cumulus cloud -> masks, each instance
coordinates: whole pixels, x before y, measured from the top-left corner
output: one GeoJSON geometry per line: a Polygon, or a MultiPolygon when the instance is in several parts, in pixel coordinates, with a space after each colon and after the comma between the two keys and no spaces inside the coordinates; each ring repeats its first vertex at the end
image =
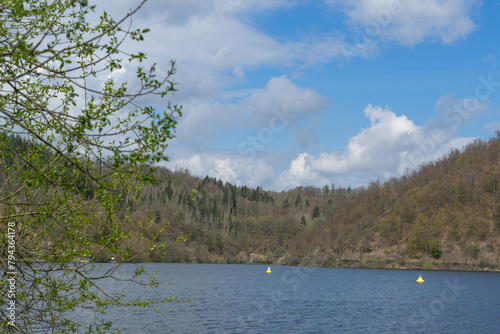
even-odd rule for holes
{"type": "Polygon", "coordinates": [[[296,159],[291,162],[290,168],[284,171],[279,177],[277,183],[277,187],[280,189],[293,188],[298,186],[311,185],[320,185],[329,184],[328,178],[315,171],[311,165],[311,161],[315,158],[307,153],[301,153],[296,159]]]}
{"type": "MultiPolygon", "coordinates": [[[[154,59],[160,72],[166,73],[170,60],[175,60],[177,65],[176,81],[178,92],[170,99],[177,103],[209,103],[215,99],[220,99],[227,87],[243,82],[247,73],[262,66],[285,66],[298,68],[327,63],[334,59],[374,56],[379,53],[376,39],[364,39],[346,43],[344,34],[334,31],[326,33],[305,32],[295,39],[279,39],[262,32],[252,21],[252,14],[261,13],[297,6],[300,2],[293,0],[267,1],[263,0],[207,1],[186,0],[182,1],[166,0],[152,0],[147,2],[133,18],[133,28],[151,28],[143,43],[125,42],[124,47],[133,50],[138,48],[147,53],[150,59],[154,59]],[[219,13],[223,7],[223,18],[219,13]]],[[[468,36],[476,27],[470,18],[477,2],[473,0],[357,0],[353,1],[339,0],[325,0],[347,15],[347,26],[367,28],[369,37],[376,35],[385,40],[394,40],[406,45],[414,45],[429,39],[439,39],[447,44],[468,36]]],[[[112,1],[99,1],[97,9],[103,8],[118,16],[138,4],[138,0],[123,0],[118,7],[112,1]]],[[[137,78],[133,71],[128,71],[120,76],[132,85],[137,78]]],[[[146,102],[158,105],[165,102],[153,100],[146,102]]]]}
{"type": "Polygon", "coordinates": [[[190,172],[195,175],[202,177],[207,175],[239,186],[244,185],[252,187],[262,186],[264,184],[270,184],[274,177],[274,171],[272,166],[268,163],[262,160],[256,159],[249,159],[238,157],[220,157],[215,155],[205,154],[196,154],[185,159],[176,160],[175,165],[182,167],[187,166],[190,172]]]}
{"type": "MultiPolygon", "coordinates": [[[[305,153],[301,153],[291,162],[289,167],[280,175],[278,185],[287,188],[308,184],[319,186],[333,182],[347,187],[355,177],[359,177],[363,180],[386,179],[403,174],[406,170],[418,168],[420,164],[440,158],[448,153],[454,148],[460,149],[475,138],[466,138],[456,137],[456,131],[459,127],[454,127],[456,119],[445,112],[452,106],[456,107],[451,112],[457,112],[457,106],[471,105],[471,99],[456,99],[447,95],[440,98],[436,104],[437,118],[422,126],[417,125],[404,115],[398,115],[388,107],[383,107],[368,105],[364,110],[364,114],[370,121],[370,126],[361,130],[358,134],[350,138],[346,151],[326,152],[317,156],[305,153]]],[[[474,104],[474,113],[487,108],[487,104],[474,104]]],[[[460,125],[464,124],[470,118],[462,118],[460,125]]]]}
{"type": "Polygon", "coordinates": [[[370,127],[364,129],[358,134],[350,139],[348,144],[347,151],[341,152],[324,153],[320,155],[318,159],[311,160],[311,164],[314,169],[326,173],[346,173],[350,171],[363,172],[376,169],[380,169],[384,170],[393,169],[395,164],[398,160],[398,156],[393,155],[395,151],[401,151],[405,143],[408,139],[418,128],[415,124],[404,115],[398,116],[391,110],[387,107],[383,109],[377,106],[368,105],[364,110],[364,114],[371,122],[370,127]]]}
{"type": "Polygon", "coordinates": [[[314,90],[298,87],[285,76],[277,77],[271,78],[264,89],[258,90],[247,98],[243,99],[240,104],[245,113],[252,118],[247,120],[252,122],[254,126],[262,126],[269,122],[269,118],[274,115],[276,109],[282,110],[284,109],[294,118],[314,115],[327,106],[327,99],[314,90]]]}
{"type": "MultiPolygon", "coordinates": [[[[211,141],[215,141],[220,133],[229,128],[245,129],[251,127],[255,130],[255,136],[258,136],[260,131],[264,128],[267,135],[265,141],[269,140],[268,136],[273,136],[287,128],[291,130],[299,131],[297,123],[304,118],[315,115],[326,108],[328,104],[327,99],[315,91],[299,87],[282,75],[271,79],[264,88],[247,91],[248,95],[241,97],[234,103],[220,103],[220,102],[188,104],[185,107],[186,112],[178,128],[177,137],[194,147],[199,147],[211,141]]],[[[238,147],[235,142],[235,149],[238,147]]],[[[242,136],[241,140],[246,139],[242,136]]]]}
{"type": "MultiPolygon", "coordinates": [[[[133,18],[133,28],[151,28],[144,42],[139,44],[126,40],[124,46],[130,50],[140,48],[156,61],[160,72],[166,72],[171,59],[177,61],[177,73],[175,77],[179,90],[173,99],[183,104],[192,100],[206,102],[220,97],[226,87],[245,80],[246,73],[261,66],[282,66],[297,67],[323,64],[335,59],[373,56],[379,53],[377,42],[371,39],[346,43],[344,34],[335,31],[319,34],[307,32],[292,40],[277,39],[264,33],[251,21],[252,13],[268,13],[273,10],[288,8],[300,4],[295,0],[278,0],[274,1],[256,0],[214,1],[178,0],[152,0],[147,2],[133,18]],[[220,8],[225,11],[221,19],[220,8]]],[[[368,36],[376,35],[385,40],[394,40],[406,45],[414,45],[428,39],[440,39],[446,44],[468,36],[475,28],[471,18],[473,10],[476,6],[477,0],[356,0],[325,0],[346,14],[348,25],[368,30],[368,36]]],[[[123,0],[118,7],[113,1],[98,1],[97,11],[104,9],[118,17],[138,4],[139,0],[123,0]]],[[[129,71],[124,78],[132,84],[136,79],[134,71],[129,71]]]]}
{"type": "MultiPolygon", "coordinates": [[[[470,99],[458,99],[449,94],[438,99],[435,107],[437,117],[422,125],[418,125],[404,115],[398,114],[389,107],[367,105],[364,110],[364,115],[370,122],[369,126],[360,130],[355,136],[351,137],[345,150],[341,151],[327,152],[316,155],[306,152],[299,153],[295,156],[278,156],[271,151],[259,156],[249,156],[245,154],[238,154],[233,150],[216,153],[191,154],[185,153],[183,158],[175,159],[175,165],[188,168],[193,173],[200,176],[209,175],[239,185],[245,184],[250,186],[267,185],[268,189],[278,190],[307,185],[321,186],[334,183],[340,186],[360,186],[377,179],[385,180],[391,177],[403,175],[408,169],[416,169],[423,163],[441,158],[453,149],[460,149],[476,138],[460,137],[456,135],[458,129],[472,118],[462,118],[460,125],[456,127],[456,116],[463,111],[459,106],[472,105],[470,99]]],[[[478,112],[488,107],[485,101],[475,105],[474,111],[478,112]]]]}
{"type": "Polygon", "coordinates": [[[440,40],[447,45],[465,38],[477,28],[471,18],[476,8],[480,6],[480,2],[476,0],[353,0],[326,0],[326,2],[340,9],[347,17],[346,23],[358,29],[369,37],[379,36],[383,40],[393,40],[408,46],[413,46],[427,40],[440,40]]]}
{"type": "MultiPolygon", "coordinates": [[[[270,1],[255,0],[236,1],[150,0],[133,18],[133,28],[150,28],[150,32],[145,35],[145,41],[139,44],[125,41],[124,47],[140,48],[147,53],[149,58],[157,60],[159,69],[166,69],[171,59],[176,61],[177,71],[175,79],[179,84],[175,99],[184,103],[193,99],[205,102],[220,97],[225,87],[243,81],[247,72],[262,66],[288,66],[293,67],[325,63],[337,57],[343,56],[341,45],[343,36],[335,32],[320,34],[304,34],[296,39],[281,40],[268,35],[251,22],[250,14],[270,11],[294,6],[297,1],[284,0],[270,1]],[[224,13],[222,19],[217,9],[222,6],[224,13]]],[[[98,3],[98,11],[102,8],[111,12],[117,17],[124,14],[128,8],[132,8],[139,2],[135,0],[125,0],[117,7],[114,2],[104,1],[98,3]]],[[[134,73],[129,73],[129,79],[133,79],[134,73]]]]}
{"type": "MultiPolygon", "coordinates": [[[[175,77],[179,90],[170,101],[184,105],[183,118],[178,127],[174,147],[187,151],[181,157],[177,156],[174,165],[186,167],[195,174],[213,176],[232,183],[252,186],[271,184],[277,189],[307,184],[322,185],[331,183],[333,177],[345,180],[387,178],[445,153],[452,147],[459,147],[467,142],[470,138],[456,138],[456,129],[486,108],[486,102],[475,99],[457,99],[452,96],[444,96],[436,104],[437,118],[421,126],[386,107],[368,105],[364,110],[365,117],[370,120],[370,125],[351,138],[345,150],[314,155],[304,152],[286,160],[286,170],[276,179],[277,170],[270,158],[262,159],[252,154],[267,145],[281,130],[296,139],[303,150],[315,145],[316,140],[306,126],[320,111],[325,110],[330,101],[316,91],[298,86],[285,76],[271,78],[265,85],[249,90],[230,90],[234,85],[244,83],[249,72],[264,66],[286,66],[296,71],[312,65],[323,64],[337,58],[348,56],[367,57],[378,54],[378,41],[393,41],[410,46],[427,41],[439,40],[445,43],[451,43],[469,36],[475,29],[472,16],[478,0],[324,0],[346,14],[348,27],[360,29],[369,36],[369,40],[355,40],[347,51],[344,36],[338,32],[316,34],[307,32],[292,40],[278,39],[268,35],[251,22],[253,14],[294,6],[299,2],[295,0],[237,0],[231,1],[165,0],[150,0],[134,18],[133,28],[149,27],[152,31],[145,35],[146,40],[138,45],[126,40],[124,47],[135,50],[139,47],[157,62],[159,71],[165,73],[171,59],[176,60],[177,70],[175,77]],[[228,154],[214,154],[206,149],[215,143],[227,149],[228,154]],[[234,142],[222,143],[223,138],[230,138],[234,142]],[[232,131],[231,136],[224,136],[224,131],[232,131]],[[254,140],[254,145],[248,138],[249,132],[254,140]],[[216,7],[221,4],[226,4],[223,10],[216,7]]],[[[98,2],[98,8],[103,5],[115,14],[137,4],[137,0],[123,0],[118,7],[111,1],[98,2]]],[[[114,78],[134,86],[135,74],[125,64],[123,71],[112,74],[114,78]]],[[[161,106],[157,99],[142,102],[161,106]]]]}

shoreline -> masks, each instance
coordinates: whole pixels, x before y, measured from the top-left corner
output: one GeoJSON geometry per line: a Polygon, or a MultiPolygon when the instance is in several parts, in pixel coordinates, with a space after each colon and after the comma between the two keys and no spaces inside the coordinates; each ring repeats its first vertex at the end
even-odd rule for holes
{"type": "Polygon", "coordinates": [[[320,263],[316,261],[308,261],[304,259],[301,261],[286,261],[290,259],[281,258],[273,261],[267,261],[264,259],[227,259],[219,257],[215,257],[207,259],[191,259],[188,261],[148,262],[151,263],[191,263],[214,264],[255,264],[253,265],[312,267],[327,268],[373,269],[402,270],[437,271],[485,272],[500,273],[500,264],[492,263],[471,263],[449,262],[422,260],[416,260],[408,261],[381,259],[338,259],[332,260],[327,263],[320,263]]]}
{"type": "Polygon", "coordinates": [[[434,261],[427,261],[423,260],[419,261],[401,263],[400,261],[388,260],[370,261],[341,259],[336,267],[341,268],[379,269],[400,270],[411,270],[434,271],[450,271],[473,272],[500,272],[500,264],[478,264],[454,263],[434,261]],[[425,267],[428,263],[432,264],[428,267],[425,267]]]}

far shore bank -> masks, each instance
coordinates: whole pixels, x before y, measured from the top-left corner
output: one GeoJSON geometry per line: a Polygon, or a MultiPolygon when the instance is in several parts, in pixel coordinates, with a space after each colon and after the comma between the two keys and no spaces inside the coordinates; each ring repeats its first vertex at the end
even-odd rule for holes
{"type": "Polygon", "coordinates": [[[197,259],[187,259],[180,261],[156,262],[159,263],[185,263],[230,264],[254,264],[271,265],[293,266],[314,267],[337,268],[384,269],[402,270],[455,271],[480,272],[500,272],[500,264],[494,263],[487,263],[483,262],[477,263],[450,262],[425,260],[411,260],[405,261],[401,260],[379,259],[331,259],[327,263],[304,259],[298,261],[284,257],[273,261],[266,261],[265,257],[242,259],[227,259],[220,257],[215,257],[203,260],[197,259]]]}

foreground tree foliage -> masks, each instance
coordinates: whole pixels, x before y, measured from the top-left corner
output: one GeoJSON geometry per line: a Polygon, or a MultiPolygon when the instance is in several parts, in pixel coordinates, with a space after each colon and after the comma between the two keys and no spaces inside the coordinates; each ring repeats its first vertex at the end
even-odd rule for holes
{"type": "MultiPolygon", "coordinates": [[[[164,78],[157,77],[155,64],[147,66],[147,58],[142,52],[132,53],[122,50],[125,40],[141,41],[146,30],[130,30],[131,17],[146,1],[117,21],[105,13],[99,15],[82,0],[5,0],[0,2],[0,123],[3,132],[0,137],[0,249],[3,273],[0,300],[1,332],[6,333],[22,333],[43,330],[47,332],[105,332],[111,324],[99,321],[85,328],[66,317],[67,312],[80,308],[93,308],[97,313],[112,305],[145,305],[178,299],[124,301],[124,296],[111,296],[99,285],[102,280],[113,276],[116,266],[105,273],[85,264],[114,256],[122,262],[151,251],[155,246],[141,239],[152,223],[152,217],[147,215],[135,222],[143,227],[137,234],[123,227],[131,218],[126,204],[135,200],[139,191],[144,185],[153,181],[153,165],[166,159],[163,153],[181,115],[180,107],[169,105],[161,112],[149,105],[142,105],[143,97],[157,96],[160,100],[175,89],[173,81],[174,65],[162,71],[164,78]],[[137,72],[134,87],[113,80],[113,72],[124,66],[137,72]],[[7,308],[15,301],[15,319],[7,308]]],[[[144,270],[139,267],[133,280],[146,286],[157,285],[158,281],[139,279],[144,270]]],[[[167,224],[164,220],[154,233],[159,236],[167,224]]]]}

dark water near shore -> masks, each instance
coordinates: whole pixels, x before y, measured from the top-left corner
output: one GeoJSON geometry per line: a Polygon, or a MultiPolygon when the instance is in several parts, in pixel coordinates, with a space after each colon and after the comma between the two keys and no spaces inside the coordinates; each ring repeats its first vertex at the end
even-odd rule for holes
{"type": "MultiPolygon", "coordinates": [[[[181,298],[191,298],[192,302],[161,304],[157,309],[164,312],[172,310],[169,314],[157,314],[147,308],[116,308],[108,311],[106,316],[115,321],[115,329],[121,328],[124,333],[457,333],[500,333],[500,273],[398,271],[394,270],[317,268],[272,266],[272,274],[266,274],[267,265],[174,264],[145,264],[145,268],[152,270],[158,268],[157,278],[173,283],[154,290],[150,296],[165,297],[176,294],[181,298]],[[421,273],[426,283],[420,284],[415,282],[421,273]]],[[[138,298],[144,290],[139,287],[115,281],[106,283],[107,292],[114,294],[124,293],[138,298]]],[[[136,269],[134,265],[127,264],[119,268],[117,276],[126,277],[136,269]]],[[[77,319],[89,319],[92,315],[86,311],[74,314],[77,319]]]]}

